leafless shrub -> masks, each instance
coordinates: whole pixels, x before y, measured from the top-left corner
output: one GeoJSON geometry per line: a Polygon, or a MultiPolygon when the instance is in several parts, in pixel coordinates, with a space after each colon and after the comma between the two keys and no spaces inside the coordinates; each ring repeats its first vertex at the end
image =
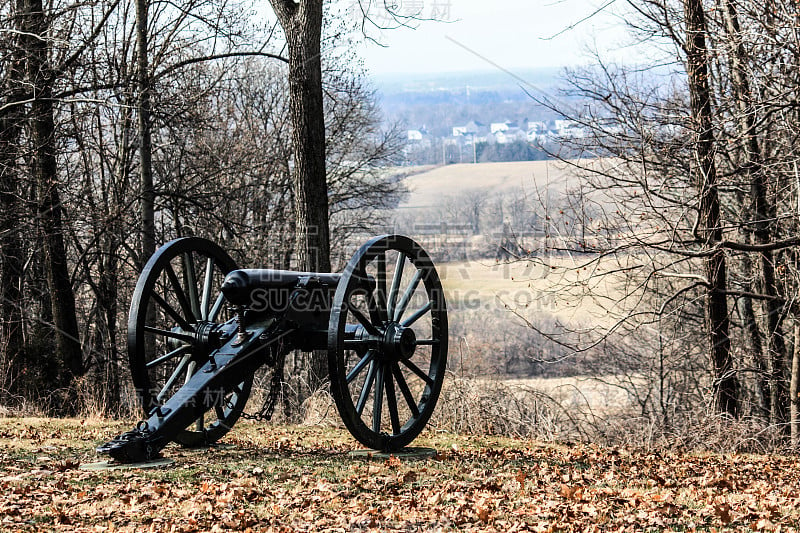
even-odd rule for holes
{"type": "Polygon", "coordinates": [[[662,446],[697,451],[705,451],[717,453],[771,453],[788,451],[784,428],[770,424],[760,417],[751,417],[735,419],[706,411],[687,421],[684,425],[672,428],[664,437],[662,446]]]}
{"type": "Polygon", "coordinates": [[[433,428],[457,433],[502,435],[533,438],[548,441],[575,437],[582,432],[580,425],[570,412],[547,394],[532,387],[496,380],[477,378],[464,378],[452,376],[446,382],[430,424],[433,428]]]}
{"type": "Polygon", "coordinates": [[[665,425],[663,420],[653,416],[626,415],[618,413],[596,418],[592,428],[584,434],[589,440],[605,445],[651,450],[673,450],[718,453],[784,453],[793,451],[787,445],[782,428],[766,423],[762,417],[749,417],[737,419],[715,413],[707,407],[670,425],[665,425]]]}

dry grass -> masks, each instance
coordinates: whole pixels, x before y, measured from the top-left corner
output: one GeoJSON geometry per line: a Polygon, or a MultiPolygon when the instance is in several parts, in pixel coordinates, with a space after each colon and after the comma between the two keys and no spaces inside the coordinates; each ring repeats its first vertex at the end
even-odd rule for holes
{"type": "Polygon", "coordinates": [[[574,257],[554,255],[509,263],[501,263],[485,260],[444,263],[437,265],[450,308],[456,313],[459,309],[508,310],[510,320],[512,311],[533,322],[544,317],[553,317],[566,324],[581,325],[589,323],[595,326],[611,326],[621,317],[630,311],[639,296],[639,291],[629,291],[623,274],[607,274],[615,267],[611,260],[590,264],[587,256],[574,257]]]}
{"type": "MultiPolygon", "coordinates": [[[[626,392],[615,385],[613,375],[601,381],[587,377],[514,379],[466,378],[450,373],[445,380],[440,397],[429,426],[437,431],[458,434],[483,434],[533,438],[546,442],[592,438],[595,426],[607,416],[617,419],[632,412],[633,406],[626,392]]],[[[319,391],[304,402],[302,425],[344,428],[332,398],[327,391],[319,391]]]]}
{"type": "Polygon", "coordinates": [[[401,207],[408,208],[428,207],[438,205],[442,197],[471,190],[489,189],[493,192],[508,191],[521,187],[527,190],[533,189],[535,185],[542,186],[548,185],[562,190],[575,176],[573,169],[565,168],[563,164],[555,161],[529,161],[527,162],[514,162],[467,164],[459,164],[435,167],[429,170],[409,176],[404,181],[410,192],[410,196],[401,207]]]}

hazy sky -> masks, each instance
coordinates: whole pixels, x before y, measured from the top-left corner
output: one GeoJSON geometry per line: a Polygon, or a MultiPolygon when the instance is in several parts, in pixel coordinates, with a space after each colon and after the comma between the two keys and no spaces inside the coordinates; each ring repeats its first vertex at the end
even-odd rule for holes
{"type": "MultiPolygon", "coordinates": [[[[576,24],[609,1],[601,0],[394,0],[400,13],[420,12],[424,18],[433,15],[453,21],[449,23],[431,22],[419,22],[416,29],[401,28],[382,32],[381,42],[389,46],[382,48],[375,44],[366,44],[362,53],[368,68],[374,74],[399,73],[424,73],[448,71],[481,70],[491,68],[491,64],[476,54],[509,69],[567,66],[586,62],[585,46],[595,44],[600,49],[618,56],[625,55],[621,47],[626,34],[618,18],[608,12],[614,5],[584,23],[576,24]],[[575,28],[556,35],[576,23],[575,28]]],[[[378,18],[382,15],[378,10],[374,12],[378,18]]]]}

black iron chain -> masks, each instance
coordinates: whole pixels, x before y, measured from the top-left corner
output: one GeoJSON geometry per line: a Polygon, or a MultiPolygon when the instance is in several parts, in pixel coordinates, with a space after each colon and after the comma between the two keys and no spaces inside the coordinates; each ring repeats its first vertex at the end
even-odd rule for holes
{"type": "Polygon", "coordinates": [[[276,359],[270,382],[270,390],[261,407],[255,414],[242,413],[241,417],[247,419],[259,421],[270,421],[274,413],[275,408],[280,399],[284,398],[284,373],[286,357],[286,351],[283,346],[283,342],[280,342],[276,348],[276,359]]]}

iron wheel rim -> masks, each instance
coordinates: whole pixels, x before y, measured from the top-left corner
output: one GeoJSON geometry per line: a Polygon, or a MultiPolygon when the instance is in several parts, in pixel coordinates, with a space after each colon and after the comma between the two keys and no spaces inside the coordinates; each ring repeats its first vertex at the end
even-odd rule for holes
{"type": "Polygon", "coordinates": [[[331,391],[343,423],[359,442],[372,449],[391,451],[403,448],[416,438],[430,419],[440,394],[446,369],[448,326],[444,293],[433,262],[419,244],[404,236],[384,235],[370,240],[357,251],[345,268],[333,299],[329,328],[328,349],[331,391]],[[348,338],[354,329],[369,340],[348,338]],[[369,291],[370,275],[375,281],[375,288],[369,291]],[[360,299],[361,309],[354,303],[353,298],[360,299]]]}
{"type": "MultiPolygon", "coordinates": [[[[132,378],[140,404],[146,416],[150,416],[155,408],[166,402],[195,371],[208,361],[209,351],[199,348],[184,338],[175,338],[185,333],[194,335],[202,324],[206,327],[224,322],[226,312],[224,299],[218,289],[222,278],[237,267],[234,260],[220,247],[208,240],[197,237],[186,237],[173,240],[160,247],[147,262],[138,280],[131,303],[128,326],[128,353],[132,378]]],[[[215,405],[172,440],[187,446],[200,446],[214,443],[230,430],[243,412],[251,390],[253,377],[249,375],[231,391],[221,391],[215,405]]]]}

